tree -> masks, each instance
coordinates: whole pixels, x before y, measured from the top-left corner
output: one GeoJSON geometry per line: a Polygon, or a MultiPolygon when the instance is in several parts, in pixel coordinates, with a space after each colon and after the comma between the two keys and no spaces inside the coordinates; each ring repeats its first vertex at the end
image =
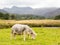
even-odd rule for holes
{"type": "Polygon", "coordinates": [[[15,19],[15,15],[13,14],[9,17],[11,17],[11,19],[15,19]]]}
{"type": "Polygon", "coordinates": [[[57,19],[55,20],[60,19],[60,15],[57,15],[57,17],[56,15],[54,19],[57,19]]]}
{"type": "Polygon", "coordinates": [[[3,19],[3,15],[4,15],[1,11],[0,13],[0,19],[3,19]]]}
{"type": "Polygon", "coordinates": [[[8,20],[10,15],[7,13],[5,14],[4,14],[3,18],[7,20],[8,20]]]}

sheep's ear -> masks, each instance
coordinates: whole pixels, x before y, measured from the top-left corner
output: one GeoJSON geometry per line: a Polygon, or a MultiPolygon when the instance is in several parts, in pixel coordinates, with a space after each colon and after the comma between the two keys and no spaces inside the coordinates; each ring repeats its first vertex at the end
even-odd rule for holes
{"type": "Polygon", "coordinates": [[[38,35],[34,32],[34,33],[36,36],[38,35]]]}
{"type": "Polygon", "coordinates": [[[34,34],[37,36],[37,34],[35,32],[34,34]]]}

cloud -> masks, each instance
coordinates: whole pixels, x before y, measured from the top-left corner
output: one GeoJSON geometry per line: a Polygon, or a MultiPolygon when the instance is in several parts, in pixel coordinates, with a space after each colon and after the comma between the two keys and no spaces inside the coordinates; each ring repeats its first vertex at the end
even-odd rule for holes
{"type": "Polygon", "coordinates": [[[60,0],[0,0],[0,8],[8,7],[17,6],[19,7],[24,6],[29,6],[34,8],[38,8],[51,7],[60,7],[60,0]]]}

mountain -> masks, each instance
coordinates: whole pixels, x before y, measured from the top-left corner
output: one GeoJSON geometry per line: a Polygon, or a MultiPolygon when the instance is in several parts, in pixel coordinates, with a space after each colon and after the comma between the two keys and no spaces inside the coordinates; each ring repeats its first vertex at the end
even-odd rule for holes
{"type": "Polygon", "coordinates": [[[0,9],[0,12],[6,13],[6,11],[2,9],[0,9]]]}
{"type": "Polygon", "coordinates": [[[39,15],[47,17],[52,17],[53,16],[60,15],[60,8],[54,8],[56,7],[48,8],[40,8],[34,9],[30,7],[18,7],[14,6],[11,8],[6,8],[2,9],[9,13],[20,14],[28,14],[39,15]]]}
{"type": "Polygon", "coordinates": [[[35,13],[38,14],[44,15],[49,12],[56,10],[56,8],[38,8],[40,9],[35,9],[35,13]]]}
{"type": "Polygon", "coordinates": [[[52,11],[51,11],[46,14],[45,15],[49,17],[50,15],[50,17],[58,15],[60,15],[60,8],[56,9],[52,11]]]}
{"type": "Polygon", "coordinates": [[[18,7],[14,6],[11,8],[5,8],[3,9],[9,13],[20,14],[31,14],[33,9],[29,7],[18,7]]]}

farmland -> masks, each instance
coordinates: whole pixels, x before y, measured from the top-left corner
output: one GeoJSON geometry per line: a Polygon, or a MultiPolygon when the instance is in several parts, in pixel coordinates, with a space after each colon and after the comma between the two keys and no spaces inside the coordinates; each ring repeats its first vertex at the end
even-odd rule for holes
{"type": "Polygon", "coordinates": [[[32,27],[32,28],[37,34],[35,41],[34,39],[33,41],[30,37],[29,39],[27,35],[26,40],[27,41],[23,41],[23,35],[22,37],[17,35],[16,38],[17,39],[14,39],[10,40],[10,36],[11,30],[10,28],[4,29],[0,29],[0,45],[60,45],[60,28],[58,27],[32,27]]]}
{"type": "Polygon", "coordinates": [[[60,20],[0,20],[0,28],[9,28],[13,25],[18,23],[21,24],[26,24],[32,27],[60,27],[60,20]]]}

